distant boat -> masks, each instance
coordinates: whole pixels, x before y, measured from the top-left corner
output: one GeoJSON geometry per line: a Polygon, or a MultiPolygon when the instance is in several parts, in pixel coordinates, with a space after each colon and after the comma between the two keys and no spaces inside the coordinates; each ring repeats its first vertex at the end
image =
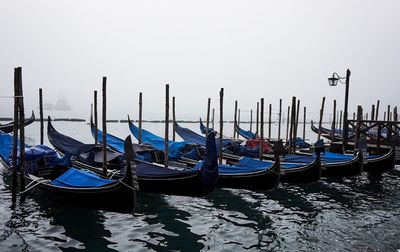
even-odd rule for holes
{"type": "Polygon", "coordinates": [[[66,99],[62,98],[59,98],[54,106],[55,111],[56,110],[63,111],[70,111],[71,109],[71,108],[68,103],[66,99]]]}

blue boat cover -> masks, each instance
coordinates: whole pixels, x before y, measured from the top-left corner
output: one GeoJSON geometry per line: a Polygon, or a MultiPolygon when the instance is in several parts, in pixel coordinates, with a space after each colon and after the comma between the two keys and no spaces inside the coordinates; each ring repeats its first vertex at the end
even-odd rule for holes
{"type": "MultiPolygon", "coordinates": [[[[43,160],[43,165],[46,167],[54,167],[60,165],[68,166],[70,163],[69,156],[65,156],[64,158],[60,158],[57,154],[57,152],[49,147],[44,145],[40,145],[32,146],[25,145],[25,161],[33,161],[41,159],[43,160]]],[[[0,131],[0,155],[3,161],[5,161],[8,165],[12,166],[12,160],[13,136],[9,134],[0,131]]],[[[20,161],[20,143],[21,142],[17,141],[17,155],[18,164],[20,161]]],[[[38,167],[34,167],[35,169],[38,167]]]]}
{"type": "MultiPolygon", "coordinates": [[[[107,133],[106,136],[107,146],[111,147],[114,150],[120,153],[124,153],[124,140],[115,136],[111,134],[107,133]]],[[[137,144],[133,144],[133,149],[135,153],[135,159],[149,162],[153,162],[153,158],[150,152],[152,151],[149,146],[149,151],[146,150],[146,151],[141,148],[136,147],[138,146],[137,144]]],[[[97,138],[98,142],[102,144],[102,131],[98,129],[97,134],[98,132],[97,138]]],[[[94,127],[91,127],[91,132],[93,137],[95,138],[95,131],[96,131],[94,127]]]]}
{"type": "MultiPolygon", "coordinates": [[[[200,117],[200,130],[202,134],[206,134],[207,128],[203,123],[200,117]]],[[[210,128],[208,129],[209,133],[211,131],[215,131],[214,129],[210,128]]]]}
{"type": "Polygon", "coordinates": [[[242,129],[238,126],[236,124],[235,130],[236,128],[237,133],[243,137],[248,140],[250,139],[254,139],[256,138],[256,134],[252,133],[251,131],[247,131],[243,129],[242,129]]]}
{"type": "Polygon", "coordinates": [[[72,167],[69,169],[60,176],[51,182],[52,185],[63,187],[80,188],[91,188],[100,187],[112,184],[117,182],[117,180],[105,179],[100,177],[96,174],[92,172],[77,169],[72,167]]]}
{"type": "Polygon", "coordinates": [[[295,141],[295,145],[300,148],[309,148],[311,145],[303,140],[302,138],[298,137],[297,137],[295,141]]]}
{"type": "Polygon", "coordinates": [[[206,134],[207,130],[207,128],[202,122],[201,117],[200,119],[200,130],[202,134],[206,134]]]}
{"type": "MultiPolygon", "coordinates": [[[[170,159],[179,159],[186,153],[191,151],[195,147],[192,143],[188,141],[184,141],[180,142],[169,141],[168,151],[168,155],[170,159]]],[[[158,150],[165,151],[165,147],[164,138],[158,136],[146,130],[142,129],[142,143],[147,144],[149,144],[158,150]]],[[[132,122],[129,122],[129,127],[132,134],[134,135],[136,139],[139,139],[139,128],[135,126],[132,122]]],[[[204,145],[205,143],[205,138],[204,140],[204,145]]]]}
{"type": "MultiPolygon", "coordinates": [[[[224,152],[240,156],[253,157],[251,158],[258,157],[259,153],[259,147],[257,148],[251,149],[247,147],[242,145],[238,142],[230,139],[223,139],[223,144],[224,152]]],[[[206,141],[205,137],[198,134],[189,129],[181,127],[181,126],[176,123],[175,124],[175,130],[184,140],[197,144],[201,146],[205,146],[206,145],[206,141]]],[[[216,140],[216,145],[218,149],[219,147],[219,142],[220,141],[216,140]]]]}

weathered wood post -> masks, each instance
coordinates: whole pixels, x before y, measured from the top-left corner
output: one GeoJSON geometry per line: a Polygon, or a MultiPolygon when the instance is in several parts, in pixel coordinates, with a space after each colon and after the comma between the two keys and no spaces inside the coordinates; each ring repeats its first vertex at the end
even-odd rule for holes
{"type": "Polygon", "coordinates": [[[236,136],[236,131],[235,129],[237,125],[237,115],[238,103],[236,99],[235,103],[234,112],[234,119],[233,134],[233,138],[237,137],[236,136]]]}
{"type": "Polygon", "coordinates": [[[321,136],[321,130],[323,117],[324,107],[325,101],[325,97],[323,97],[322,102],[321,108],[320,111],[319,128],[318,129],[318,140],[320,140],[321,136]]]}
{"type": "Polygon", "coordinates": [[[19,128],[20,160],[19,170],[20,174],[20,190],[23,191],[25,190],[25,139],[24,122],[25,120],[24,105],[23,89],[22,84],[22,68],[18,66],[17,70],[17,74],[18,96],[19,118],[19,128]]]}
{"type": "Polygon", "coordinates": [[[287,120],[286,135],[286,141],[289,141],[289,126],[290,118],[289,120],[290,112],[290,106],[288,106],[287,120]]]}
{"type": "Polygon", "coordinates": [[[390,113],[391,109],[390,111],[390,105],[388,105],[387,109],[388,107],[387,114],[387,121],[390,121],[391,119],[390,115],[391,111],[390,113]]]}
{"type": "Polygon", "coordinates": [[[175,125],[176,121],[175,108],[175,98],[173,95],[172,100],[172,104],[173,120],[173,140],[175,143],[175,125]]]}
{"type": "Polygon", "coordinates": [[[40,88],[39,91],[39,106],[40,124],[40,144],[43,145],[44,139],[44,129],[43,112],[43,97],[42,88],[40,88]]]}
{"type": "Polygon", "coordinates": [[[282,99],[280,99],[279,104],[279,113],[278,128],[278,140],[282,139],[281,138],[281,130],[282,114],[282,99]]]}
{"type": "Polygon", "coordinates": [[[253,116],[253,111],[251,108],[250,113],[250,131],[252,132],[253,117],[252,114],[253,116]]]}
{"type": "Polygon", "coordinates": [[[107,140],[106,136],[107,132],[106,119],[106,87],[107,77],[103,77],[102,84],[102,99],[103,97],[102,104],[102,140],[103,160],[103,175],[106,176],[107,174],[107,140]]]}
{"type": "Polygon", "coordinates": [[[295,146],[293,136],[294,130],[294,126],[296,119],[296,97],[292,97],[292,108],[290,121],[291,121],[290,125],[289,142],[289,153],[292,153],[292,150],[294,155],[295,151],[295,146]]]}
{"type": "Polygon", "coordinates": [[[376,111],[376,119],[375,120],[377,121],[379,117],[378,118],[379,110],[380,100],[377,100],[376,111]]]}
{"type": "Polygon", "coordinates": [[[272,120],[271,122],[272,110],[272,104],[269,104],[269,110],[268,125],[268,138],[270,141],[271,137],[271,124],[272,120]]]}
{"type": "Polygon", "coordinates": [[[168,141],[169,143],[169,84],[166,84],[165,105],[165,138],[164,145],[165,151],[164,164],[166,168],[168,168],[169,148],[168,141]]]}
{"type": "Polygon", "coordinates": [[[224,88],[221,88],[220,93],[220,128],[219,145],[219,164],[222,164],[222,157],[223,139],[223,102],[224,92],[224,88]]]}
{"type": "Polygon", "coordinates": [[[360,138],[361,130],[361,122],[363,119],[363,110],[361,106],[359,105],[358,104],[357,110],[357,114],[356,131],[356,137],[355,142],[354,149],[358,149],[358,142],[360,138]]]}
{"type": "Polygon", "coordinates": [[[12,200],[14,203],[16,198],[17,184],[17,171],[18,167],[17,162],[18,161],[17,157],[18,153],[17,151],[18,147],[17,148],[18,142],[18,136],[19,114],[19,103],[18,105],[19,99],[19,91],[18,68],[14,68],[14,116],[13,135],[13,139],[12,160],[12,168],[13,166],[12,173],[12,200]]]}
{"type": "Polygon", "coordinates": [[[142,111],[143,101],[142,92],[140,92],[139,95],[139,120],[138,127],[139,125],[138,143],[141,144],[142,144],[142,111]]]}
{"type": "Polygon", "coordinates": [[[342,110],[340,110],[339,123],[339,130],[342,130],[342,110]]]}
{"type": "Polygon", "coordinates": [[[334,102],[333,109],[333,119],[331,129],[332,130],[331,133],[331,142],[334,142],[335,141],[336,127],[335,128],[336,122],[336,100],[332,101],[334,102]]]}
{"type": "MultiPolygon", "coordinates": [[[[373,103],[371,110],[371,121],[374,121],[375,119],[375,106],[373,103]]],[[[372,122],[371,123],[372,125],[372,122]]]]}
{"type": "Polygon", "coordinates": [[[306,132],[305,134],[306,130],[305,131],[306,127],[306,106],[304,106],[303,119],[303,139],[305,142],[305,136],[306,132]]]}
{"type": "Polygon", "coordinates": [[[263,160],[263,153],[264,135],[264,98],[261,98],[261,105],[260,122],[260,140],[259,159],[262,160],[263,160]]]}
{"type": "Polygon", "coordinates": [[[95,145],[99,144],[98,143],[98,117],[97,100],[97,92],[95,89],[94,94],[94,116],[95,132],[95,145]]]}
{"type": "Polygon", "coordinates": [[[208,135],[209,128],[210,118],[210,112],[211,102],[211,98],[208,98],[207,109],[207,115],[206,130],[206,138],[208,135]]]}
{"type": "MultiPolygon", "coordinates": [[[[237,127],[240,127],[241,117],[241,111],[242,110],[238,109],[238,114],[237,127]]],[[[239,135],[237,131],[236,133],[236,137],[239,138],[239,135]]]]}
{"type": "Polygon", "coordinates": [[[298,130],[299,118],[300,102],[300,100],[297,100],[296,116],[295,124],[294,137],[293,136],[294,142],[294,147],[296,147],[295,145],[297,137],[298,130]]]}
{"type": "Polygon", "coordinates": [[[256,135],[259,135],[259,102],[257,102],[256,113],[256,135]]]}
{"type": "Polygon", "coordinates": [[[386,121],[386,111],[384,111],[384,116],[383,121],[386,121]]]}

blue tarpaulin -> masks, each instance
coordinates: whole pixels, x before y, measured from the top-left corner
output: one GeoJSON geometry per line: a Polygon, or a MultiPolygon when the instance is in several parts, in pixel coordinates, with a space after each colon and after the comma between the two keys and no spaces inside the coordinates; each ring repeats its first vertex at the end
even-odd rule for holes
{"type": "MultiPolygon", "coordinates": [[[[195,147],[192,143],[188,141],[184,141],[180,142],[169,141],[168,144],[168,154],[169,158],[174,159],[179,159],[186,153],[190,151],[195,147]]],[[[142,143],[147,144],[149,144],[155,148],[162,151],[165,151],[165,145],[164,138],[158,136],[146,130],[142,129],[142,143]]],[[[131,121],[129,124],[130,132],[134,135],[136,139],[139,139],[139,128],[135,126],[131,121]]],[[[204,140],[204,145],[205,143],[205,138],[204,140]]]]}
{"type": "Polygon", "coordinates": [[[237,127],[237,124],[235,128],[239,135],[240,135],[246,139],[248,140],[250,139],[254,139],[256,138],[256,134],[255,134],[250,131],[245,131],[247,130],[241,129],[238,125],[237,127]]]}
{"type": "Polygon", "coordinates": [[[64,187],[83,188],[91,188],[104,186],[112,184],[118,181],[117,180],[105,179],[100,177],[96,174],[92,172],[81,170],[74,168],[70,168],[55,180],[51,181],[52,185],[64,187]]]}
{"type": "MultiPolygon", "coordinates": [[[[259,153],[259,148],[251,149],[245,146],[241,145],[236,141],[229,139],[223,139],[223,145],[224,151],[228,152],[235,155],[242,156],[250,157],[255,158],[253,157],[258,157],[259,153]]],[[[206,145],[206,141],[205,137],[198,134],[194,132],[189,129],[181,127],[181,126],[176,123],[175,124],[175,130],[179,136],[180,136],[187,141],[203,146],[204,146],[206,145]]],[[[219,140],[216,140],[216,145],[218,149],[219,147],[219,140]]]]}

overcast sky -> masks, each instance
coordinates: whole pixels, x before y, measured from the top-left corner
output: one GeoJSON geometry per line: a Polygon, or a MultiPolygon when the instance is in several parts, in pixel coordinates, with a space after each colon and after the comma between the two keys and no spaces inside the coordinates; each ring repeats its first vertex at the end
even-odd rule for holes
{"type": "MultiPolygon", "coordinates": [[[[176,95],[178,119],[196,119],[200,116],[205,116],[208,96],[212,98],[212,106],[218,108],[218,94],[221,87],[225,88],[225,119],[232,119],[234,100],[239,100],[239,106],[244,112],[254,108],[261,97],[265,98],[266,107],[272,102],[274,111],[278,110],[279,98],[283,99],[285,110],[291,101],[291,96],[297,96],[310,112],[316,114],[319,110],[322,96],[326,96],[327,113],[331,113],[333,99],[337,99],[339,108],[344,106],[344,85],[329,88],[327,79],[334,72],[344,75],[348,67],[352,72],[350,87],[350,110],[354,111],[357,104],[362,104],[368,112],[377,99],[381,99],[381,107],[399,105],[400,43],[400,1],[344,0],[329,1],[315,0],[304,1],[292,0],[232,1],[149,0],[137,1],[110,1],[0,0],[0,96],[12,95],[13,89],[13,68],[19,66],[23,67],[23,80],[26,110],[38,108],[38,88],[43,87],[45,101],[54,103],[58,97],[66,97],[73,109],[69,116],[88,117],[94,89],[101,91],[101,76],[108,76],[108,118],[122,119],[128,114],[137,118],[139,91],[144,93],[144,119],[159,119],[164,117],[164,100],[165,84],[170,83],[171,97],[176,95]]],[[[0,116],[12,116],[12,100],[0,98],[0,116]]],[[[249,117],[249,113],[242,113],[242,119],[249,117]]]]}

